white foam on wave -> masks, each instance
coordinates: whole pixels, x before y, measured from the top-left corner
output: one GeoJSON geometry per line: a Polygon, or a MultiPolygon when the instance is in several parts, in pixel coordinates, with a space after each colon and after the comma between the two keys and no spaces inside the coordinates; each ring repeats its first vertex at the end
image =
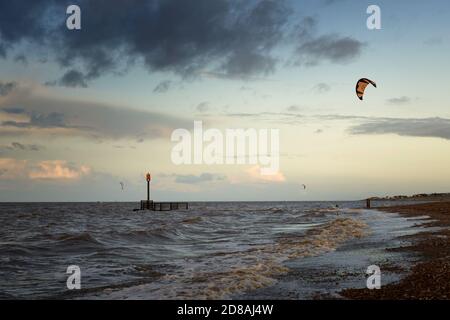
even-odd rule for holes
{"type": "Polygon", "coordinates": [[[304,236],[280,238],[275,243],[257,246],[249,250],[237,252],[220,254],[203,263],[209,267],[204,270],[198,265],[187,268],[183,272],[164,276],[156,283],[147,284],[126,289],[108,294],[106,298],[117,299],[129,298],[138,299],[223,299],[237,293],[250,291],[275,284],[277,276],[285,274],[290,270],[283,264],[287,260],[319,255],[334,250],[349,239],[363,237],[366,232],[367,226],[364,222],[351,218],[338,218],[310,230],[304,236]],[[211,270],[211,265],[215,267],[211,270]]]}

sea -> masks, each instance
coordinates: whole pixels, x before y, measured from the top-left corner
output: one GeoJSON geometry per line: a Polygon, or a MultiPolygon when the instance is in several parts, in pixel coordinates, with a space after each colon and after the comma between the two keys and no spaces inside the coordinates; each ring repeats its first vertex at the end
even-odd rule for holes
{"type": "MultiPolygon", "coordinates": [[[[415,256],[387,249],[406,245],[409,241],[407,236],[425,230],[423,225],[429,217],[406,218],[396,214],[364,209],[365,202],[359,201],[323,202],[206,202],[190,203],[189,210],[158,212],[132,210],[138,207],[138,203],[0,203],[0,299],[313,299],[319,297],[339,297],[339,291],[347,287],[365,287],[368,266],[398,264],[405,270],[416,260],[415,256]],[[74,276],[78,277],[79,288],[73,288],[74,276]],[[80,272],[75,276],[73,266],[80,272]]],[[[397,280],[401,275],[386,271],[381,267],[383,284],[397,280]]],[[[379,202],[379,206],[392,204],[379,202]]]]}

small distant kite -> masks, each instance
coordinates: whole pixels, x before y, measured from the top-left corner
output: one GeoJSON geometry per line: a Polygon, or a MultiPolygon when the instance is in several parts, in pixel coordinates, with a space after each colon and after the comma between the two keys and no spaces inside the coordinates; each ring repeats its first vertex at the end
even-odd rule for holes
{"type": "Polygon", "coordinates": [[[302,184],[303,190],[306,190],[306,185],[304,184],[302,184]]]}
{"type": "Polygon", "coordinates": [[[371,80],[366,78],[359,79],[356,85],[356,93],[359,99],[362,100],[363,100],[364,93],[366,88],[369,84],[372,84],[375,88],[377,87],[375,82],[371,80]]]}
{"type": "Polygon", "coordinates": [[[124,189],[124,183],[122,182],[120,182],[121,188],[123,192],[124,189]]]}

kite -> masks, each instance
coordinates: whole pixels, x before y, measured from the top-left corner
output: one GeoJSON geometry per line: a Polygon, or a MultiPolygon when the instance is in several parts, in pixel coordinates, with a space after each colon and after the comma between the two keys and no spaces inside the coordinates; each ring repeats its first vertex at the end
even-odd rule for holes
{"type": "Polygon", "coordinates": [[[123,192],[124,189],[124,183],[122,182],[120,182],[121,188],[123,192]]]}
{"type": "Polygon", "coordinates": [[[303,189],[305,190],[306,189],[306,185],[304,184],[302,184],[303,189]]]}
{"type": "Polygon", "coordinates": [[[366,78],[359,79],[356,85],[356,93],[359,99],[362,100],[363,100],[364,93],[366,88],[369,84],[372,84],[375,88],[377,87],[375,82],[366,78]]]}

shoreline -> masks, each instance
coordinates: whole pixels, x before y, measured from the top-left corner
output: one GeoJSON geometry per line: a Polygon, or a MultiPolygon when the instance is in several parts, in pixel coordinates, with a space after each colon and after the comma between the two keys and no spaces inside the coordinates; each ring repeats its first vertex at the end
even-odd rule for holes
{"type": "MultiPolygon", "coordinates": [[[[397,213],[403,216],[412,218],[426,215],[430,217],[424,226],[431,228],[441,228],[436,231],[427,231],[405,237],[414,242],[410,245],[386,250],[401,252],[414,252],[420,259],[398,282],[382,285],[381,289],[375,290],[370,290],[366,288],[358,289],[344,289],[338,293],[345,299],[370,300],[427,300],[431,299],[436,300],[446,300],[450,298],[450,201],[444,202],[436,202],[406,205],[401,205],[386,207],[378,207],[373,209],[384,212],[397,213]]],[[[382,280],[383,278],[383,267],[382,269],[382,280]]]]}

